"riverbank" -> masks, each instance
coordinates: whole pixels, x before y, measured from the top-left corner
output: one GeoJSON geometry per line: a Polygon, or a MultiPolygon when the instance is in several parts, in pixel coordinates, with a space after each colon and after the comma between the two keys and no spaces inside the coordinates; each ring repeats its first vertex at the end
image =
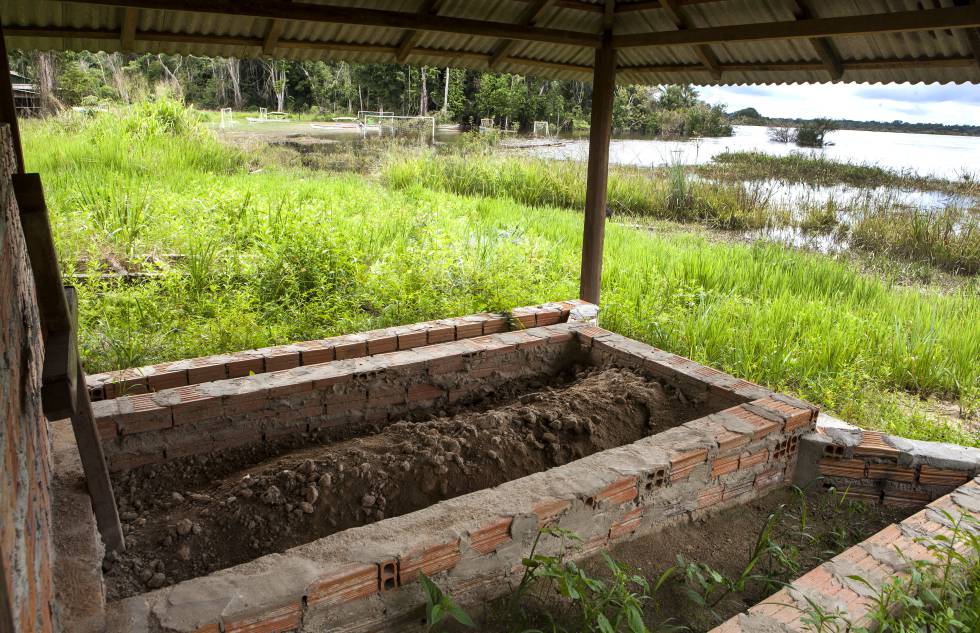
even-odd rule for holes
{"type": "MultiPolygon", "coordinates": [[[[127,118],[103,117],[69,126],[54,121],[24,126],[28,169],[43,172],[57,245],[66,274],[100,269],[108,259],[128,261],[147,254],[178,254],[153,266],[156,275],[131,284],[95,276],[79,282],[82,351],[87,371],[92,372],[326,336],[576,295],[581,235],[581,213],[561,207],[575,204],[575,189],[565,186],[566,200],[519,200],[503,190],[455,194],[439,186],[444,174],[481,174],[474,187],[493,177],[492,169],[469,170],[462,161],[446,161],[459,172],[445,172],[429,157],[435,177],[408,162],[402,177],[388,170],[378,177],[317,171],[302,167],[299,159],[230,148],[191,125],[138,125],[127,118]]],[[[911,437],[980,445],[975,423],[980,397],[980,331],[975,319],[980,303],[975,287],[905,287],[843,261],[766,243],[723,243],[700,234],[700,225],[669,233],[641,231],[614,221],[607,231],[602,319],[604,326],[753,381],[802,396],[855,423],[911,437]],[[949,406],[949,414],[935,416],[929,401],[949,406]]],[[[516,190],[550,194],[546,171],[536,168],[531,174],[546,180],[516,190]]],[[[634,198],[645,204],[648,188],[634,198]]]]}

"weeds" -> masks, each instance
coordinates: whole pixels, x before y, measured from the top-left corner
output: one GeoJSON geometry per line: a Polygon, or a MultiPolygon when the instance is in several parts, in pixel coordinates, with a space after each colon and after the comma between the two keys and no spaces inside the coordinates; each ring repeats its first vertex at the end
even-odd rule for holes
{"type": "Polygon", "coordinates": [[[426,632],[435,633],[442,630],[445,622],[451,619],[466,627],[475,628],[475,624],[470,616],[456,602],[452,597],[446,594],[426,575],[420,572],[419,581],[426,598],[425,612],[426,616],[426,632]]]}

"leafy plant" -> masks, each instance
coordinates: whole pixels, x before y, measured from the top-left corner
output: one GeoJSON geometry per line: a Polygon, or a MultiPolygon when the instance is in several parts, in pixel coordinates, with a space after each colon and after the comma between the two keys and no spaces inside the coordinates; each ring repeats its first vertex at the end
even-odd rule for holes
{"type": "Polygon", "coordinates": [[[470,616],[455,601],[452,597],[444,593],[428,576],[420,572],[419,581],[426,598],[426,630],[433,633],[441,630],[448,618],[470,628],[475,628],[475,624],[470,616]]]}

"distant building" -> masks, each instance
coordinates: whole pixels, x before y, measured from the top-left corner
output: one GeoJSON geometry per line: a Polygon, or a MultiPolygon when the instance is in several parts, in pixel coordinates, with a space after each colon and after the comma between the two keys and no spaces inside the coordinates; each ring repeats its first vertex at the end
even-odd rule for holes
{"type": "Polygon", "coordinates": [[[35,85],[30,82],[27,78],[13,71],[10,71],[10,77],[16,112],[18,116],[38,116],[41,112],[41,102],[39,93],[35,85]]]}

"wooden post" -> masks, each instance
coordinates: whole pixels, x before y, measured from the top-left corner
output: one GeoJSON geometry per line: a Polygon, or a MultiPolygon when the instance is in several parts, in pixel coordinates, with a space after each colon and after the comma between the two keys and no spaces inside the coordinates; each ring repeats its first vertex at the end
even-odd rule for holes
{"type": "Polygon", "coordinates": [[[612,126],[612,115],[615,87],[616,51],[611,44],[608,30],[602,46],[595,54],[586,198],[580,284],[580,298],[598,305],[600,292],[605,218],[606,214],[609,148],[612,126]]]}
{"type": "Polygon", "coordinates": [[[0,123],[9,124],[12,144],[14,150],[17,173],[24,173],[25,169],[18,123],[16,116],[16,110],[10,74],[9,63],[2,26],[0,26],[0,76],[0,123]]]}

